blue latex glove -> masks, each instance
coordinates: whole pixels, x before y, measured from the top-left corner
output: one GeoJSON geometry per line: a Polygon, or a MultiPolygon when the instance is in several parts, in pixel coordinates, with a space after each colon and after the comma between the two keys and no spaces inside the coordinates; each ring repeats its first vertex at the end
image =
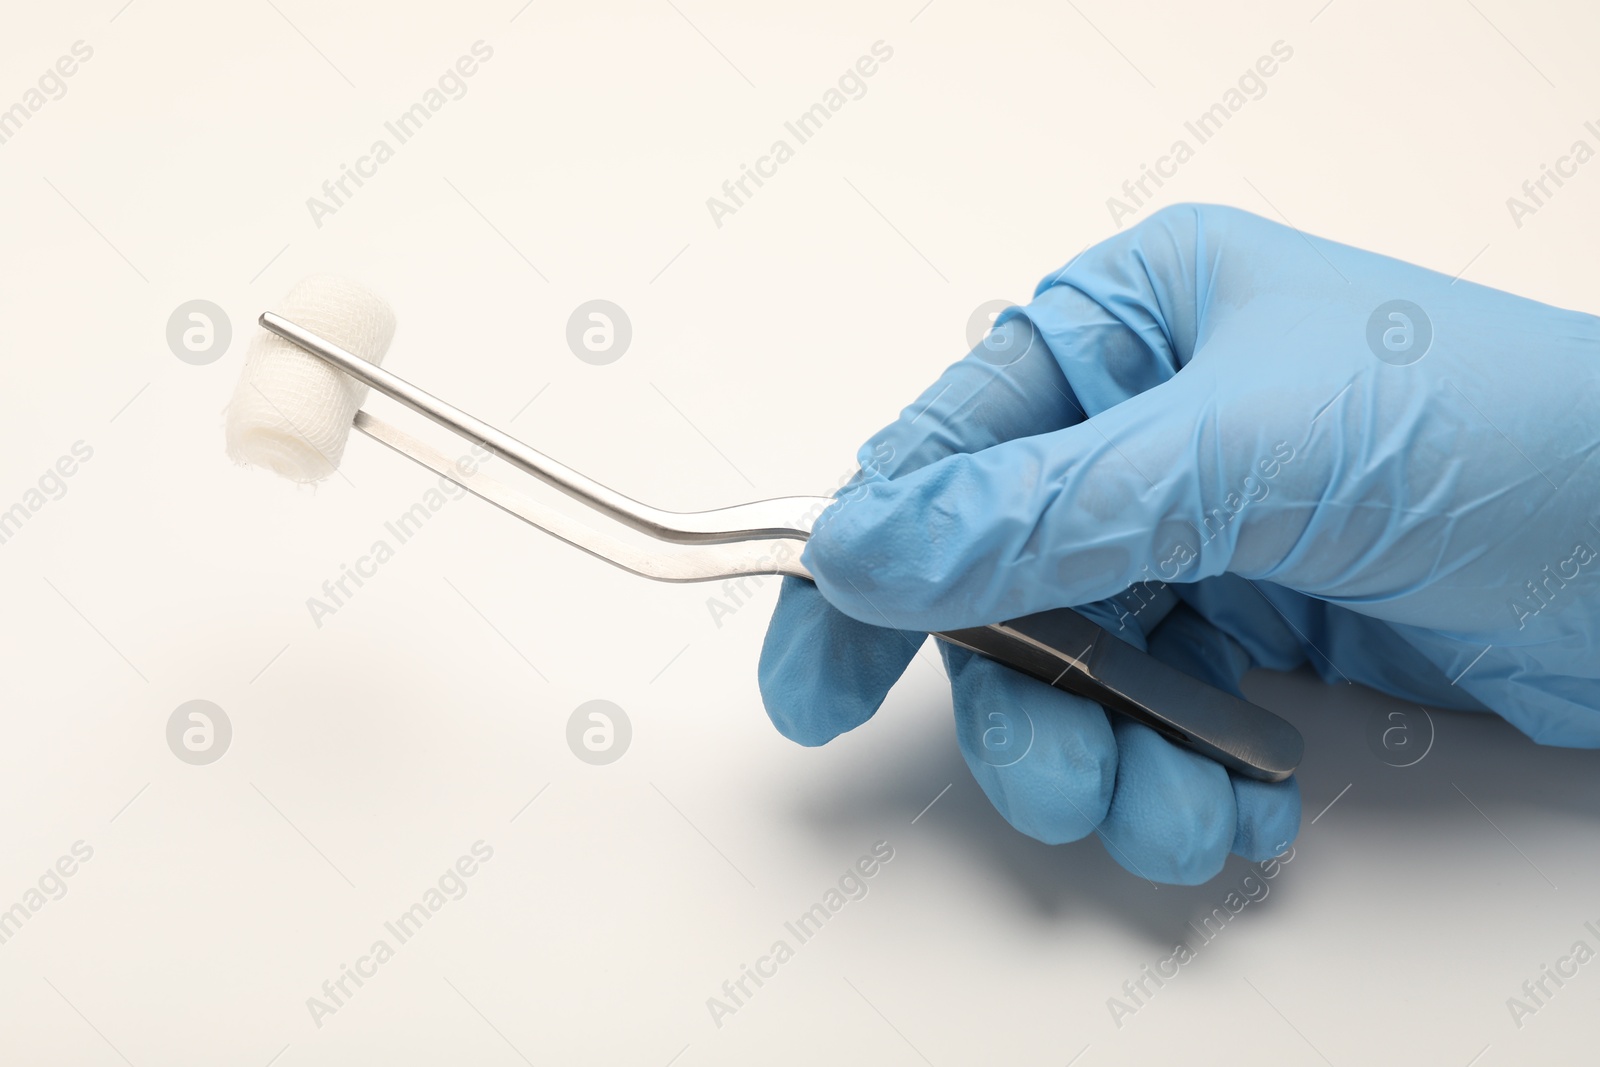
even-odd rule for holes
{"type": "MultiPolygon", "coordinates": [[[[1541,743],[1600,747],[1600,402],[1600,321],[1311,236],[1232,208],[1180,205],[1089,250],[1042,283],[1029,306],[1002,314],[993,333],[860,450],[864,472],[819,521],[803,557],[817,584],[786,579],[760,661],[762,696],[778,729],[801,744],[819,745],[869,719],[930,631],[972,626],[1071,605],[1154,656],[1234,693],[1249,667],[1289,669],[1308,661],[1329,681],[1351,680],[1430,706],[1496,711],[1541,743]]],[[[1248,781],[1122,717],[943,642],[962,750],[981,787],[1012,826],[1046,843],[1068,842],[1097,831],[1119,864],[1148,879],[1192,885],[1216,875],[1230,851],[1261,861],[1296,836],[1300,817],[1298,784],[1248,781]],[[1030,724],[1035,737],[1021,760],[996,759],[990,743],[1030,724]]]]}

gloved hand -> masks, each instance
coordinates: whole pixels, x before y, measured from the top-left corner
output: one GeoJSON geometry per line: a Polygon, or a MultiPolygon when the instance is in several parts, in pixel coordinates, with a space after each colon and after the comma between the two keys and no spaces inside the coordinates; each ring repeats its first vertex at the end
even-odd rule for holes
{"type": "MultiPolygon", "coordinates": [[[[786,578],[761,657],[760,686],[773,723],[798,743],[818,746],[870,718],[930,631],[979,625],[1069,605],[1166,662],[1234,693],[1249,667],[1290,669],[1308,660],[1327,681],[1353,681],[1429,706],[1496,711],[1541,743],[1600,747],[1600,321],[1308,235],[1235,209],[1180,205],[1094,247],[1042,282],[1029,306],[1004,312],[989,337],[860,450],[863,472],[822,516],[802,557],[817,584],[786,578]]],[[[1143,878],[1192,885],[1216,875],[1230,851],[1261,861],[1294,838],[1301,818],[1298,784],[1248,781],[1099,706],[942,642],[963,755],[988,797],[1013,827],[1050,844],[1098,833],[1117,862],[1143,878]],[[1032,744],[1015,763],[987,751],[993,737],[1032,726],[1032,744]]]]}

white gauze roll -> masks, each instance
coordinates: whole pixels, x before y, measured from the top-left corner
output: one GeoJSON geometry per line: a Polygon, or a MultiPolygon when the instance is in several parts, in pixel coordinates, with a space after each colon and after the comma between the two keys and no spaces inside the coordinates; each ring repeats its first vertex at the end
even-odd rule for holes
{"type": "MultiPolygon", "coordinates": [[[[331,475],[340,461],[356,414],[368,391],[367,387],[275,334],[262,328],[256,332],[226,415],[227,454],[237,463],[264,467],[296,482],[313,483],[331,475]]],[[[395,315],[387,302],[353,281],[318,274],[300,281],[274,310],[277,314],[373,364],[381,364],[395,330],[395,315]]]]}

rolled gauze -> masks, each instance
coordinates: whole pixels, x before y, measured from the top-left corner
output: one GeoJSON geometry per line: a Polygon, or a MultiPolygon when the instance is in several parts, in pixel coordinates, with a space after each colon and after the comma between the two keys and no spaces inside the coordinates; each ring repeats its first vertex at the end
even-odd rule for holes
{"type": "MultiPolygon", "coordinates": [[[[367,394],[367,387],[277,335],[263,329],[256,331],[226,416],[227,454],[238,463],[264,467],[296,482],[309,483],[322,480],[336,471],[351,430],[354,416],[367,394]]],[[[284,318],[373,364],[381,363],[395,331],[395,314],[386,301],[351,280],[318,274],[299,282],[274,310],[284,318]]]]}

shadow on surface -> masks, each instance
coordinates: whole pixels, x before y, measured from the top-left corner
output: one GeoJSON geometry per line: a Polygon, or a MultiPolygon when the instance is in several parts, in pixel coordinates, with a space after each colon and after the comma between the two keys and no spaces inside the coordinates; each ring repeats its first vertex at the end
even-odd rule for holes
{"type": "MultiPolygon", "coordinates": [[[[1429,849],[1500,850],[1495,859],[1530,879],[1552,878],[1511,841],[1525,820],[1578,822],[1589,834],[1600,827],[1600,752],[1540,747],[1495,715],[1426,709],[1353,685],[1328,686],[1307,669],[1291,674],[1255,671],[1244,680],[1248,697],[1294,722],[1306,736],[1307,753],[1298,773],[1304,813],[1294,859],[1360,849],[1363,863],[1384,862],[1386,854],[1420,841],[1429,849]]],[[[1202,886],[1153,886],[1119,867],[1097,839],[1051,847],[1027,838],[1006,825],[970,776],[947,721],[921,724],[890,761],[880,751],[860,753],[873,764],[867,774],[855,762],[800,800],[796,816],[821,831],[871,834],[910,822],[948,782],[953,786],[916,822],[914,830],[988,879],[994,894],[1046,921],[1085,916],[1120,925],[1161,948],[1198,936],[1190,924],[1209,914],[1252,873],[1252,865],[1234,856],[1216,878],[1202,886]]],[[[1295,890],[1293,859],[1250,910],[1264,913],[1295,890]]]]}

